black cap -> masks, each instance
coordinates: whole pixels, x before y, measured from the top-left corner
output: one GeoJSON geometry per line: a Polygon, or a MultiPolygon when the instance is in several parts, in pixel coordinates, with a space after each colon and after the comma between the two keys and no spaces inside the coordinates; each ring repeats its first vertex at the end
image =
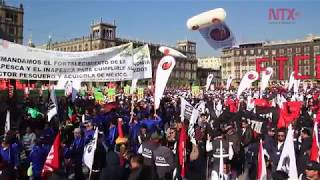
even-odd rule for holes
{"type": "Polygon", "coordinates": [[[154,140],[160,140],[162,138],[161,135],[160,135],[156,132],[155,132],[151,134],[151,139],[154,140]]]}
{"type": "Polygon", "coordinates": [[[306,165],[306,170],[313,170],[320,171],[320,164],[318,162],[314,161],[309,161],[306,165]]]}

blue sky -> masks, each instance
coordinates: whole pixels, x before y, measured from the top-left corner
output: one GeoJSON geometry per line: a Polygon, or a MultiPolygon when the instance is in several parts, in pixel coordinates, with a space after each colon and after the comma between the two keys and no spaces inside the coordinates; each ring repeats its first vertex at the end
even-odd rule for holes
{"type": "Polygon", "coordinates": [[[279,1],[246,1],[242,0],[234,1],[213,1],[191,0],[186,1],[180,0],[161,0],[157,1],[153,0],[147,1],[138,0],[134,1],[124,0],[113,1],[101,0],[7,0],[6,3],[16,5],[22,2],[25,8],[24,25],[24,43],[27,43],[31,33],[33,42],[37,45],[47,43],[49,34],[53,34],[53,40],[58,41],[82,36],[89,34],[89,26],[93,20],[100,20],[101,16],[105,22],[111,22],[116,21],[118,37],[166,43],[173,46],[177,40],[188,39],[197,42],[197,56],[203,56],[218,55],[220,51],[216,51],[209,47],[199,33],[190,31],[186,27],[186,20],[191,17],[205,11],[220,7],[224,8],[227,13],[226,22],[233,32],[238,43],[245,41],[272,40],[287,40],[302,39],[309,33],[320,35],[320,13],[319,9],[320,5],[320,1],[303,0],[279,1]],[[268,12],[269,8],[294,8],[300,15],[296,19],[293,24],[270,24],[268,18],[268,12]]]}

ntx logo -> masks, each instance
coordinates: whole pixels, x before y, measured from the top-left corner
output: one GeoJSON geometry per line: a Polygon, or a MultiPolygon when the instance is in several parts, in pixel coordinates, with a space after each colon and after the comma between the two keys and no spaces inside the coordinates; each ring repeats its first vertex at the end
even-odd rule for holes
{"type": "Polygon", "coordinates": [[[301,14],[294,8],[269,8],[268,15],[268,19],[270,24],[294,24],[297,17],[299,17],[301,14]]]}

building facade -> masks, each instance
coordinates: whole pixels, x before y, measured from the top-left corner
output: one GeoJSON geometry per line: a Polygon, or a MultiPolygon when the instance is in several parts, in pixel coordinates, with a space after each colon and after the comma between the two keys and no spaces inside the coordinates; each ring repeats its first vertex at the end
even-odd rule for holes
{"type": "Polygon", "coordinates": [[[206,85],[206,80],[209,74],[213,74],[213,78],[212,83],[213,84],[216,86],[220,86],[221,84],[221,62],[220,58],[212,57],[200,57],[202,58],[198,58],[198,61],[197,66],[198,64],[197,75],[199,82],[200,80],[200,85],[202,86],[206,85]]]}
{"type": "Polygon", "coordinates": [[[7,5],[4,1],[5,0],[0,0],[0,38],[9,41],[21,44],[23,43],[23,19],[24,11],[23,6],[21,3],[19,7],[15,7],[7,5]]]}
{"type": "MultiPolygon", "coordinates": [[[[111,24],[105,23],[101,21],[91,25],[91,31],[88,36],[84,36],[80,38],[71,39],[66,41],[58,42],[52,42],[51,40],[46,44],[38,47],[52,50],[61,51],[74,52],[96,50],[115,46],[127,43],[132,42],[134,47],[142,46],[143,45],[148,44],[149,46],[153,70],[153,77],[155,77],[156,69],[159,62],[163,55],[157,50],[161,46],[167,46],[160,44],[134,40],[119,38],[116,35],[116,24],[111,24]]],[[[169,79],[168,85],[175,86],[188,86],[196,80],[197,65],[196,52],[196,42],[186,41],[178,41],[175,48],[187,56],[187,59],[180,58],[176,58],[176,65],[169,79]]],[[[151,83],[150,79],[149,81],[144,83],[151,83]]]]}
{"type": "Polygon", "coordinates": [[[294,56],[306,55],[310,56],[310,60],[306,61],[299,61],[299,73],[312,76],[311,81],[312,81],[316,75],[316,67],[315,56],[320,54],[320,37],[309,35],[303,40],[288,41],[274,42],[260,42],[240,44],[239,47],[227,48],[222,50],[221,60],[222,64],[222,80],[226,80],[231,74],[238,83],[245,73],[250,70],[256,70],[256,58],[268,58],[270,61],[261,63],[260,67],[272,67],[274,71],[271,79],[274,81],[281,79],[279,76],[279,62],[275,60],[275,58],[282,57],[288,57],[288,61],[284,62],[283,75],[283,80],[288,80],[293,69],[294,65],[294,56]]]}

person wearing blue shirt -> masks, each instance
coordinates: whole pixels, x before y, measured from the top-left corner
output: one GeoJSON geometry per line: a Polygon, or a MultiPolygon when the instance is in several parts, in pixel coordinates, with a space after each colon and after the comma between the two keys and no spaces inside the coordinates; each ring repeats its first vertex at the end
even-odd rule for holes
{"type": "Polygon", "coordinates": [[[33,180],[41,180],[41,174],[47,154],[48,154],[46,149],[43,147],[39,141],[37,141],[34,146],[33,146],[30,154],[29,157],[31,163],[32,169],[32,176],[33,180]]]}
{"type": "Polygon", "coordinates": [[[4,138],[1,144],[0,151],[0,155],[2,159],[8,166],[8,167],[15,171],[11,171],[12,176],[15,176],[15,173],[13,172],[18,170],[19,162],[19,152],[17,144],[12,144],[11,146],[9,138],[4,138]]]}
{"type": "Polygon", "coordinates": [[[93,137],[94,135],[95,130],[94,132],[93,126],[91,122],[87,122],[85,123],[84,124],[85,128],[84,133],[84,141],[86,145],[93,137]]]}
{"type": "Polygon", "coordinates": [[[81,129],[79,128],[75,128],[73,132],[74,134],[74,140],[70,147],[68,148],[65,154],[65,158],[70,160],[71,162],[71,168],[74,173],[75,176],[74,177],[75,179],[80,180],[84,179],[84,176],[82,170],[82,161],[84,150],[84,140],[81,134],[81,129]]]}
{"type": "Polygon", "coordinates": [[[107,133],[109,134],[106,136],[107,140],[106,138],[106,143],[108,147],[114,147],[115,143],[115,141],[118,135],[116,123],[116,120],[114,120],[112,121],[111,122],[107,133]]]}
{"type": "Polygon", "coordinates": [[[145,119],[140,121],[141,124],[146,126],[148,130],[149,133],[151,134],[156,131],[159,126],[161,126],[162,120],[159,116],[155,115],[155,117],[153,118],[145,119]]]}
{"type": "Polygon", "coordinates": [[[138,148],[139,148],[140,144],[137,138],[138,136],[139,130],[141,126],[139,122],[137,121],[136,117],[134,117],[133,122],[128,125],[130,126],[129,133],[129,139],[131,150],[134,150],[132,151],[137,152],[138,148]]]}

